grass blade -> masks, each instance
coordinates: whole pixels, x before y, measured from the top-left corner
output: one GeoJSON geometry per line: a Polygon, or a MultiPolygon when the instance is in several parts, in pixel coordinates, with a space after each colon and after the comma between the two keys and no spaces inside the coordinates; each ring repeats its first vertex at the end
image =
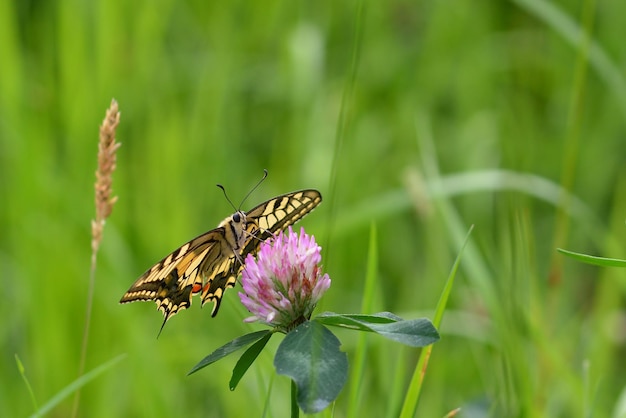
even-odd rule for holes
{"type": "MultiPolygon", "coordinates": [[[[430,345],[422,350],[409,387],[401,412],[400,417],[405,418],[413,417],[415,414],[424,377],[430,356],[434,345],[430,345]]],[[[460,262],[462,254],[471,234],[473,225],[467,234],[464,242],[454,263],[437,305],[433,322],[437,329],[440,325],[452,288],[454,281],[460,262]]]]}
{"type": "MultiPolygon", "coordinates": [[[[356,417],[358,413],[358,398],[361,386],[367,350],[366,344],[368,336],[364,333],[361,333],[358,338],[357,347],[355,353],[355,358],[352,365],[352,372],[350,378],[351,384],[349,389],[347,415],[348,418],[356,417]]],[[[362,313],[370,312],[372,309],[374,290],[378,273],[377,232],[376,226],[372,223],[370,231],[366,276],[364,288],[364,292],[361,309],[362,313]]]]}
{"type": "Polygon", "coordinates": [[[47,402],[34,414],[30,417],[36,417],[44,415],[51,411],[56,406],[67,397],[98,376],[112,367],[126,356],[126,354],[121,354],[114,358],[99,366],[75,380],[63,389],[60,391],[47,402]]]}
{"type": "Polygon", "coordinates": [[[15,358],[19,372],[23,379],[25,383],[29,393],[35,411],[37,411],[38,407],[36,399],[34,393],[30,384],[25,374],[25,369],[22,363],[17,354],[15,354],[15,358]]]}
{"type": "Polygon", "coordinates": [[[600,257],[588,255],[557,248],[557,251],[567,256],[582,262],[589,264],[605,267],[626,267],[626,260],[600,257]]]}

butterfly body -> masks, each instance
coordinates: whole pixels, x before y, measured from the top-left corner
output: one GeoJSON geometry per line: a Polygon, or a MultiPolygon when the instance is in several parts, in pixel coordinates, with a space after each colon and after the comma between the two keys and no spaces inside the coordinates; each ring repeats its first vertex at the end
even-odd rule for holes
{"type": "Polygon", "coordinates": [[[202,306],[209,301],[214,301],[212,316],[217,314],[224,292],[235,285],[237,277],[243,268],[246,255],[257,251],[261,242],[298,221],[316,207],[321,201],[321,195],[317,190],[309,189],[288,193],[271,199],[255,207],[248,212],[238,211],[225,219],[215,228],[187,242],[144,273],[121,298],[120,303],[126,303],[136,301],[155,301],[159,310],[165,315],[163,326],[168,319],[179,311],[190,307],[193,294],[201,293],[202,306]]]}

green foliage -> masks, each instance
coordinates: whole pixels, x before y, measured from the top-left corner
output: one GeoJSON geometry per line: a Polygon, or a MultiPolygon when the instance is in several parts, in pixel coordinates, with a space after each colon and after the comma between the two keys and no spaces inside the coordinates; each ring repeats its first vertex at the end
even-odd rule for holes
{"type": "Polygon", "coordinates": [[[585,263],[606,267],[626,267],[626,260],[601,257],[593,256],[585,254],[578,253],[561,249],[557,249],[561,253],[567,255],[567,256],[585,263]]]}
{"type": "Polygon", "coordinates": [[[335,335],[320,323],[316,321],[310,321],[302,324],[287,334],[277,350],[274,360],[276,371],[279,375],[286,375],[295,382],[297,389],[297,401],[299,406],[305,413],[309,414],[322,411],[337,398],[347,379],[348,363],[347,355],[340,350],[340,342],[335,335]]]}
{"type": "MultiPolygon", "coordinates": [[[[417,364],[414,369],[412,378],[408,388],[400,414],[401,418],[414,416],[417,407],[423,384],[426,371],[433,347],[429,346],[421,351],[417,364]]],[[[454,283],[460,264],[462,252],[469,240],[473,228],[472,226],[466,237],[461,250],[456,258],[440,297],[435,310],[433,322],[434,327],[440,327],[453,287],[454,283]]]]}
{"type": "Polygon", "coordinates": [[[432,344],[439,340],[439,334],[431,322],[426,318],[406,320],[388,312],[384,312],[371,315],[355,314],[339,314],[328,312],[315,317],[315,321],[319,322],[323,324],[364,331],[374,332],[391,340],[413,347],[423,347],[427,345],[432,344]]]}
{"type": "Polygon", "coordinates": [[[15,355],[16,362],[19,372],[22,377],[27,388],[29,393],[34,410],[37,411],[39,408],[35,395],[29,382],[27,377],[26,376],[25,369],[23,365],[18,356],[19,355],[15,355]]]}
{"type": "MultiPolygon", "coordinates": [[[[278,339],[272,338],[232,393],[227,387],[233,364],[225,360],[187,378],[189,366],[234,337],[259,330],[241,322],[247,315],[233,289],[227,291],[216,319],[197,303],[172,318],[156,340],[162,317],[152,304],[117,305],[119,298],[139,275],[178,245],[211,228],[233,211],[214,184],[222,183],[236,204],[267,168],[270,176],[242,208],[287,191],[310,187],[321,190],[325,201],[302,223],[324,248],[324,266],[334,283],[318,308],[338,312],[393,312],[404,318],[434,317],[435,306],[470,225],[475,225],[458,271],[420,393],[417,416],[442,416],[459,406],[467,416],[524,417],[612,416],[624,411],[624,300],[626,293],[625,269],[588,266],[555,251],[559,247],[621,260],[626,253],[624,217],[626,201],[623,19],[626,3],[585,1],[419,2],[404,0],[349,2],[229,2],[167,1],[145,2],[64,0],[55,2],[0,1],[0,265],[5,300],[0,306],[0,416],[28,416],[34,407],[13,356],[18,354],[39,405],[76,381],[86,305],[98,127],[113,96],[120,104],[119,150],[113,188],[119,200],[106,225],[99,257],[86,370],[92,370],[124,352],[128,357],[82,387],[79,416],[251,416],[286,417],[290,398],[289,378],[271,376],[278,339]],[[370,225],[376,225],[375,249],[370,248],[370,225]]],[[[359,349],[363,368],[357,382],[350,377],[333,407],[339,417],[356,401],[360,416],[398,416],[420,352],[373,335],[336,330],[350,362],[359,349]]],[[[72,396],[56,403],[49,416],[71,416],[72,396]]]]}
{"type": "Polygon", "coordinates": [[[54,394],[54,396],[43,405],[37,408],[32,417],[38,417],[47,415],[49,413],[55,408],[66,398],[67,398],[79,389],[99,376],[106,371],[109,371],[127,355],[121,354],[110,360],[105,362],[92,370],[85,373],[54,394]]]}
{"type": "Polygon", "coordinates": [[[256,344],[263,341],[263,347],[267,342],[267,341],[272,334],[269,330],[263,330],[243,335],[236,338],[220,347],[204,358],[189,371],[188,376],[207,366],[231,354],[236,351],[245,347],[251,344],[256,344]]]}
{"type": "Polygon", "coordinates": [[[232,376],[229,385],[230,390],[234,390],[243,376],[257,358],[271,337],[272,333],[268,333],[264,337],[257,341],[248,348],[240,358],[234,367],[232,376]]]}
{"type": "MultiPolygon", "coordinates": [[[[374,332],[391,340],[413,347],[423,347],[434,343],[439,340],[439,334],[428,319],[406,320],[387,312],[372,315],[356,314],[337,314],[328,312],[318,316],[311,321],[307,321],[288,333],[277,349],[274,361],[277,373],[289,376],[295,384],[291,389],[297,391],[297,404],[306,413],[320,412],[336,399],[343,388],[347,377],[348,362],[346,354],[340,351],[340,341],[323,324],[356,330],[374,332]]],[[[241,379],[258,357],[273,334],[269,331],[258,331],[234,339],[208,355],[188,373],[192,374],[240,349],[252,344],[239,359],[235,365],[229,385],[230,389],[234,390],[241,379]]],[[[297,412],[294,404],[292,411],[297,412]]]]}

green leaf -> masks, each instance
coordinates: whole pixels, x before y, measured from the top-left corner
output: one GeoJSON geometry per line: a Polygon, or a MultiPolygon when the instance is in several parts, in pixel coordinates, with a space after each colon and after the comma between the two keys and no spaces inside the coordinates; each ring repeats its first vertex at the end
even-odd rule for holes
{"type": "Polygon", "coordinates": [[[229,385],[231,391],[235,389],[240,380],[258,356],[265,346],[273,334],[269,332],[260,339],[244,352],[244,353],[240,358],[235,366],[229,385]]]}
{"type": "Polygon", "coordinates": [[[312,320],[328,325],[336,326],[365,331],[374,332],[389,339],[414,347],[423,347],[434,343],[439,340],[439,334],[431,321],[425,318],[405,320],[391,313],[385,312],[369,315],[338,314],[327,312],[316,317],[312,320]]]}
{"type": "Polygon", "coordinates": [[[324,312],[315,317],[314,320],[319,321],[327,325],[339,326],[354,329],[366,331],[372,331],[368,324],[384,324],[393,323],[404,320],[400,317],[390,312],[382,312],[374,314],[339,314],[332,312],[324,312]]]}
{"type": "Polygon", "coordinates": [[[37,417],[44,416],[71,394],[104,372],[108,370],[124,358],[127,354],[121,354],[86,373],[78,378],[58,392],[36,412],[30,417],[37,417]]]}
{"type": "Polygon", "coordinates": [[[244,335],[233,340],[220,347],[200,361],[199,363],[194,366],[188,374],[188,376],[230,354],[261,339],[271,332],[270,330],[263,330],[244,335]]]}
{"type": "Polygon", "coordinates": [[[274,359],[277,374],[289,376],[297,385],[297,403],[305,413],[310,414],[321,411],[337,398],[347,379],[347,373],[348,363],[346,354],[340,351],[340,342],[331,331],[318,322],[314,321],[309,321],[302,324],[288,334],[280,344],[274,359]]]}
{"type": "Polygon", "coordinates": [[[570,251],[559,248],[557,248],[557,251],[565,255],[585,263],[605,267],[626,267],[626,260],[600,257],[583,254],[570,251]]]}

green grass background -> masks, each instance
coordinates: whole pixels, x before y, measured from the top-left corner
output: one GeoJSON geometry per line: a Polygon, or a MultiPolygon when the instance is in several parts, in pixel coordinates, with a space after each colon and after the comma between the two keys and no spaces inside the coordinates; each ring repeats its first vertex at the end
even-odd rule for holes
{"type": "MultiPolygon", "coordinates": [[[[360,312],[372,225],[376,225],[378,265],[372,311],[391,311],[407,318],[431,315],[468,227],[475,224],[429,364],[417,416],[439,417],[460,406],[462,417],[626,417],[626,271],[584,265],[556,253],[557,247],[617,258],[626,258],[626,116],[624,2],[519,0],[515,1],[244,1],[0,1],[0,268],[3,292],[0,307],[0,417],[31,415],[33,406],[14,360],[17,353],[40,406],[77,378],[87,294],[98,127],[113,96],[122,112],[114,193],[120,197],[106,226],[99,259],[87,363],[88,371],[125,352],[127,357],[82,388],[80,417],[137,416],[286,416],[289,409],[289,381],[274,374],[271,360],[279,339],[273,339],[234,393],[227,388],[236,357],[230,357],[190,377],[184,376],[202,357],[231,339],[262,326],[241,323],[246,314],[233,289],[227,292],[218,318],[196,304],[173,318],[156,340],[162,317],[153,303],[118,305],[119,298],[140,274],[181,243],[211,228],[233,211],[215,184],[223,183],[236,205],[267,168],[270,175],[243,208],[292,189],[319,188],[325,200],[302,224],[324,247],[324,265],[333,282],[319,309],[350,313],[360,312]]],[[[364,376],[348,383],[332,410],[318,416],[396,417],[420,352],[368,334],[364,376]],[[349,405],[348,392],[358,384],[358,403],[349,405]]],[[[354,359],[358,334],[336,331],[350,359],[354,359]]],[[[48,416],[69,417],[73,397],[66,398],[48,416]]]]}

